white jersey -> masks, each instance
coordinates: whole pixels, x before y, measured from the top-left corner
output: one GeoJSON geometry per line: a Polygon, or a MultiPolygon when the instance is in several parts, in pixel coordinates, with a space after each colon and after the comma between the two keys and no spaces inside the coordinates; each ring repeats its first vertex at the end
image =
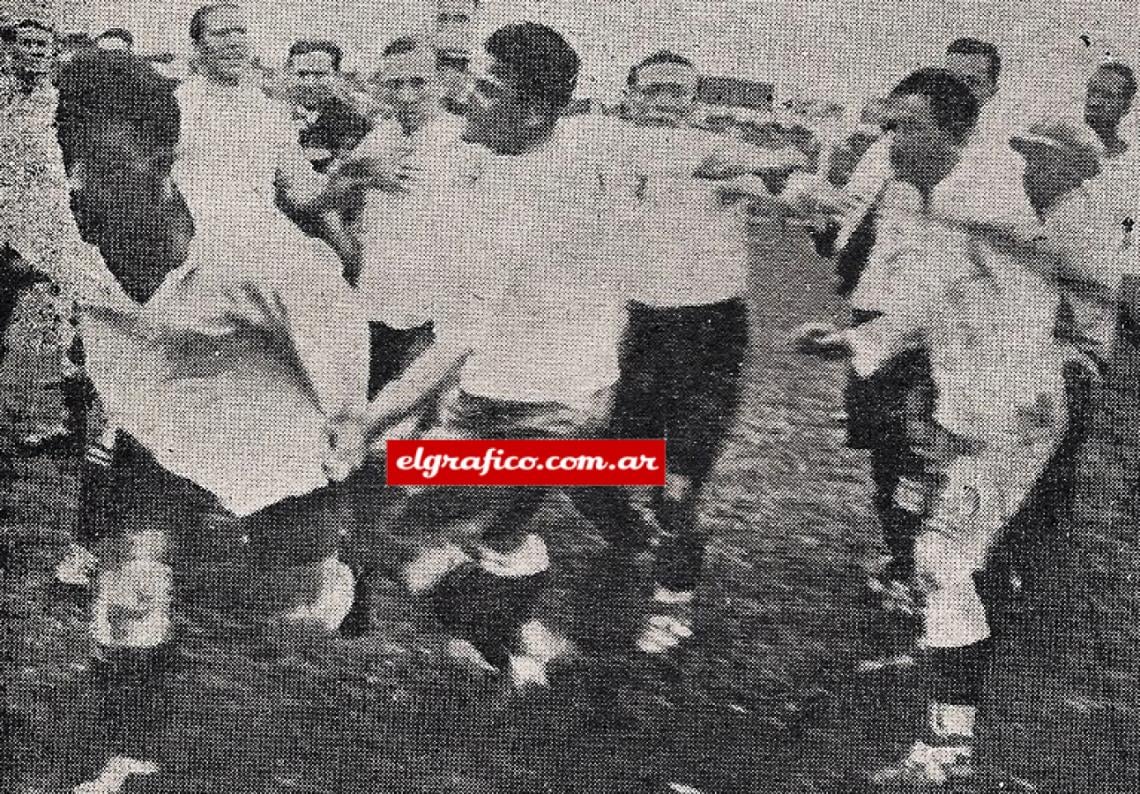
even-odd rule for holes
{"type": "Polygon", "coordinates": [[[472,147],[459,141],[464,121],[442,112],[420,130],[407,137],[395,123],[379,124],[362,142],[353,156],[387,158],[400,149],[409,151],[404,156],[419,168],[419,177],[408,184],[407,192],[395,193],[373,190],[366,195],[360,222],[362,265],[359,286],[361,300],[369,319],[399,330],[418,327],[433,319],[436,294],[446,280],[440,265],[447,259],[442,250],[458,242],[453,239],[458,229],[453,221],[455,197],[462,194],[464,184],[470,185],[470,169],[476,154],[472,147]]]}
{"type": "Polygon", "coordinates": [[[628,227],[627,256],[638,275],[633,299],[653,307],[675,307],[708,305],[739,297],[747,289],[748,257],[744,201],[726,205],[717,191],[717,182],[696,178],[693,173],[711,156],[729,150],[729,160],[746,160],[751,152],[741,150],[750,145],[729,137],[691,128],[644,127],[627,126],[624,145],[617,150],[625,182],[623,199],[627,204],[623,211],[628,227]]]}
{"type": "Polygon", "coordinates": [[[276,209],[276,184],[279,173],[292,180],[316,179],[301,148],[287,106],[268,98],[254,82],[244,81],[236,85],[220,84],[199,75],[188,79],[176,91],[181,113],[180,137],[172,176],[186,200],[196,224],[218,221],[228,224],[239,218],[278,213],[276,209]]]}
{"type": "Polygon", "coordinates": [[[486,155],[465,192],[463,228],[467,243],[454,277],[466,285],[454,305],[452,319],[441,324],[441,334],[459,334],[472,351],[460,374],[460,388],[471,394],[505,401],[556,402],[574,406],[588,405],[598,391],[618,381],[618,346],[625,329],[628,293],[624,258],[617,255],[616,241],[626,230],[618,225],[610,179],[593,151],[580,147],[579,129],[559,129],[553,140],[536,150],[521,156],[486,155]]]}

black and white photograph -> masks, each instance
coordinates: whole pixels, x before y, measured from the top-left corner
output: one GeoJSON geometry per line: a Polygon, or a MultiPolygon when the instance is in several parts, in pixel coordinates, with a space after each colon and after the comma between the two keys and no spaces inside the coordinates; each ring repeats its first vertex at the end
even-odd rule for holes
{"type": "Polygon", "coordinates": [[[1140,100],[1139,0],[326,0],[0,0],[0,794],[1140,794],[1140,100]]]}

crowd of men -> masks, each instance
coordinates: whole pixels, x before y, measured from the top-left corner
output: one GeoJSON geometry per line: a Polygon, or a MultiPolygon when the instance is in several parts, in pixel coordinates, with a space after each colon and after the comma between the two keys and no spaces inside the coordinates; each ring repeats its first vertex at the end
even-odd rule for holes
{"type": "MultiPolygon", "coordinates": [[[[566,116],[581,64],[559,32],[530,21],[499,28],[471,55],[422,36],[400,37],[384,48],[369,98],[343,90],[340,47],[329,41],[298,41],[287,52],[285,96],[250,78],[252,32],[237,4],[203,6],[187,25],[196,54],[194,75],[176,84],[133,53],[130,32],[112,29],[56,67],[52,20],[29,13],[9,27],[3,126],[3,317],[5,330],[19,294],[36,281],[55,284],[61,344],[69,348],[68,407],[75,426],[87,426],[79,532],[56,572],[61,582],[92,589],[92,635],[106,660],[168,648],[174,595],[223,566],[193,565],[204,539],[257,570],[241,574],[240,597],[279,620],[357,636],[371,629],[370,585],[387,576],[422,598],[450,637],[450,656],[520,688],[549,685],[548,668],[573,647],[533,612],[553,562],[537,512],[549,492],[539,488],[385,489],[380,459],[385,437],[452,439],[666,438],[666,487],[567,489],[569,502],[621,556],[652,554],[652,581],[631,646],[648,655],[674,654],[690,643],[707,540],[697,508],[741,399],[749,337],[748,207],[804,218],[852,308],[851,328],[805,327],[796,343],[807,352],[851,357],[847,412],[850,446],[870,450],[875,502],[891,558],[875,586],[887,602],[917,610],[933,686],[926,725],[900,763],[876,774],[939,785],[972,774],[974,723],[991,652],[986,612],[974,582],[996,540],[1047,471],[1072,465],[1114,337],[1116,289],[1135,264],[1136,148],[1119,133],[1137,90],[1133,70],[1114,60],[1090,74],[1084,109],[1016,131],[1000,109],[1001,57],[991,44],[968,38],[951,43],[944,63],[903,77],[859,140],[851,172],[838,177],[802,147],[761,148],[696,125],[699,70],[686,56],[661,50],[631,67],[622,117],[566,116]]],[[[115,791],[128,776],[161,771],[151,749],[134,734],[82,792],[115,791]]],[[[442,1],[439,24],[468,30],[477,4],[442,1]]]]}

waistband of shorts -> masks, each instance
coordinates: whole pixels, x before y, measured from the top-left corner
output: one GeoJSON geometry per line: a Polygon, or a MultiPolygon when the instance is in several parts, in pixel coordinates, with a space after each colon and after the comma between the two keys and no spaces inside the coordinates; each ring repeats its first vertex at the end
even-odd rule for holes
{"type": "Polygon", "coordinates": [[[656,317],[682,319],[704,318],[710,315],[724,315],[729,316],[747,312],[747,304],[742,296],[738,296],[714,303],[690,306],[662,307],[648,305],[635,300],[629,301],[628,308],[632,316],[645,317],[656,317]]]}

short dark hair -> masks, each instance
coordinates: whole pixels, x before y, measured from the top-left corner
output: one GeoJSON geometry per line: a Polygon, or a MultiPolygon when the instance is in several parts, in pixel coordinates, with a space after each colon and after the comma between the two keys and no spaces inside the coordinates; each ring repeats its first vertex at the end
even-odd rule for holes
{"type": "Polygon", "coordinates": [[[636,84],[639,77],[640,70],[650,66],[662,64],[673,64],[695,69],[695,65],[692,60],[668,49],[664,49],[653,53],[631,68],[627,76],[627,85],[632,87],[636,84]]]}
{"type": "Polygon", "coordinates": [[[576,86],[580,63],[579,55],[558,32],[547,26],[531,22],[519,22],[500,28],[489,37],[485,45],[486,52],[510,70],[510,74],[518,83],[527,98],[548,104],[555,117],[570,103],[576,86]]]}
{"type": "Polygon", "coordinates": [[[106,30],[94,39],[97,41],[110,38],[118,39],[123,41],[129,46],[134,46],[134,37],[127,29],[120,27],[114,27],[106,30]]]}
{"type": "Polygon", "coordinates": [[[1126,99],[1130,101],[1135,97],[1138,88],[1137,81],[1134,70],[1126,63],[1119,61],[1110,61],[1100,65],[1096,71],[1106,71],[1111,72],[1121,77],[1125,82],[1126,99]]]}
{"type": "Polygon", "coordinates": [[[226,2],[221,2],[211,3],[201,7],[195,12],[191,18],[189,30],[190,39],[195,42],[200,41],[205,32],[205,27],[208,16],[215,11],[225,8],[240,10],[240,6],[235,2],[226,2]]]}
{"type": "Polygon", "coordinates": [[[382,57],[386,57],[410,53],[415,51],[421,47],[421,43],[414,38],[410,37],[401,37],[389,43],[382,52],[382,57]]]}
{"type": "Polygon", "coordinates": [[[32,28],[55,34],[55,31],[51,24],[41,19],[35,18],[24,18],[16,21],[10,28],[14,32],[22,28],[32,28]]]}
{"type": "Polygon", "coordinates": [[[157,147],[171,148],[179,141],[180,109],[174,94],[174,83],[162,77],[142,58],[129,52],[91,49],[79,53],[61,68],[58,85],[59,96],[56,114],[57,134],[68,171],[75,160],[93,154],[90,130],[98,122],[114,120],[126,121],[137,129],[142,140],[157,147]]]}
{"type": "Polygon", "coordinates": [[[970,37],[963,37],[955,40],[947,47],[947,54],[985,55],[989,60],[989,72],[991,81],[996,85],[1001,71],[1001,56],[995,44],[970,37]]]}
{"type": "Polygon", "coordinates": [[[290,61],[297,56],[319,52],[329,54],[334,71],[340,71],[343,55],[343,50],[339,45],[330,40],[298,40],[290,47],[287,60],[290,61]]]}
{"type": "Polygon", "coordinates": [[[975,126],[979,114],[980,104],[966,83],[951,71],[940,68],[925,68],[908,75],[891,92],[892,96],[907,95],[920,95],[928,99],[935,122],[959,141],[965,139],[975,126]]]}

